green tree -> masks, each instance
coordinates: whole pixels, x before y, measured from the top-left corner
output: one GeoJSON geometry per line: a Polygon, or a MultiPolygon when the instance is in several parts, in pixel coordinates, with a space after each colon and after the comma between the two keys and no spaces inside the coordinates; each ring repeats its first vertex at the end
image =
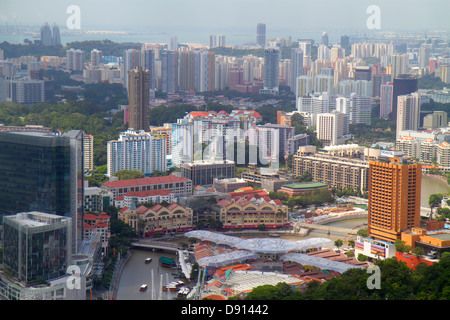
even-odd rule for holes
{"type": "Polygon", "coordinates": [[[334,245],[339,249],[343,244],[343,241],[340,239],[338,239],[334,241],[334,245]]]}
{"type": "Polygon", "coordinates": [[[119,178],[119,180],[136,179],[140,178],[144,178],[145,176],[143,172],[137,169],[127,170],[128,169],[124,169],[116,172],[114,175],[115,176],[119,178]]]}
{"type": "Polygon", "coordinates": [[[432,218],[433,210],[433,208],[439,206],[442,200],[443,196],[443,194],[431,194],[429,197],[430,215],[430,219],[432,218]]]}

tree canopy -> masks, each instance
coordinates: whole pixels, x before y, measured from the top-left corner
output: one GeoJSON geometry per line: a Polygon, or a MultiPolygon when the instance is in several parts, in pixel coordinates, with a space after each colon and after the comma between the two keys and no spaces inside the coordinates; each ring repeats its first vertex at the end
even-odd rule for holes
{"type": "Polygon", "coordinates": [[[312,281],[304,292],[294,291],[288,284],[266,285],[257,287],[246,296],[245,300],[285,300],[289,299],[304,300],[446,300],[450,299],[450,253],[443,253],[439,261],[430,266],[421,263],[413,270],[409,269],[405,263],[398,260],[394,257],[379,261],[374,264],[380,269],[380,288],[371,288],[367,285],[371,280],[372,273],[370,270],[353,268],[346,271],[338,277],[334,277],[323,283],[312,281]]]}

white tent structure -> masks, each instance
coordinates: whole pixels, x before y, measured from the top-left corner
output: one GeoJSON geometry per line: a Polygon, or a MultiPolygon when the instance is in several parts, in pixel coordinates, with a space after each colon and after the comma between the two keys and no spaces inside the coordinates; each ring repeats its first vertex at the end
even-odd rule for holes
{"type": "Polygon", "coordinates": [[[213,256],[205,257],[198,260],[198,264],[202,267],[210,266],[211,267],[221,267],[226,266],[233,263],[240,263],[245,261],[249,259],[258,259],[259,255],[253,252],[242,250],[234,251],[213,256]]]}
{"type": "Polygon", "coordinates": [[[273,238],[261,238],[243,239],[238,237],[228,236],[208,231],[200,230],[196,230],[185,233],[185,237],[193,237],[205,241],[213,242],[219,244],[223,244],[242,250],[246,250],[261,253],[270,253],[275,254],[286,253],[294,251],[304,251],[311,248],[316,248],[333,243],[332,240],[325,238],[310,238],[305,240],[293,241],[285,239],[273,238]]]}
{"type": "Polygon", "coordinates": [[[224,244],[229,246],[234,247],[236,243],[237,243],[243,240],[242,239],[237,237],[229,236],[203,230],[193,230],[195,231],[190,231],[186,233],[185,234],[186,237],[191,238],[195,238],[199,239],[203,241],[208,241],[213,242],[219,244],[224,244]]]}
{"type": "MultiPolygon", "coordinates": [[[[216,267],[220,267],[228,265],[232,263],[240,263],[250,259],[258,259],[260,254],[284,254],[301,252],[311,248],[319,248],[333,242],[329,239],[325,238],[310,238],[305,240],[293,241],[285,239],[273,238],[259,238],[245,239],[202,230],[186,232],[185,236],[191,238],[196,238],[202,241],[209,241],[214,243],[227,245],[238,250],[231,252],[205,257],[198,260],[199,265],[203,267],[209,266],[216,267]]],[[[328,261],[326,258],[322,260],[328,261]]],[[[315,258],[320,260],[321,258],[315,258]]]]}
{"type": "Polygon", "coordinates": [[[279,257],[284,261],[290,261],[295,262],[302,265],[308,265],[317,267],[321,269],[332,270],[341,273],[353,268],[359,268],[363,269],[363,267],[357,265],[347,264],[343,262],[335,261],[330,260],[325,258],[311,256],[306,254],[296,253],[288,253],[279,257]]]}

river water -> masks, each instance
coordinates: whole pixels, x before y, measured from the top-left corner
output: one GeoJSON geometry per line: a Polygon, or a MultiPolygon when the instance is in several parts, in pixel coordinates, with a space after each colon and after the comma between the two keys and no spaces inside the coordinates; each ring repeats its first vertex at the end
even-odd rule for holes
{"type": "Polygon", "coordinates": [[[176,297],[177,292],[161,291],[161,275],[162,277],[162,286],[169,282],[181,280],[172,275],[178,271],[175,269],[163,267],[159,265],[159,257],[162,256],[170,257],[177,259],[175,254],[168,252],[155,252],[148,250],[144,250],[132,249],[132,256],[123,269],[120,279],[117,294],[117,300],[153,300],[170,300],[176,297]],[[148,284],[148,290],[144,292],[139,291],[141,284],[148,284]],[[148,263],[144,263],[147,257],[152,257],[152,262],[148,263]]]}
{"type": "Polygon", "coordinates": [[[439,179],[426,176],[422,176],[421,191],[421,207],[429,207],[428,203],[430,194],[441,193],[445,193],[450,191],[450,187],[446,182],[442,181],[439,179]]]}
{"type": "MultiPolygon", "coordinates": [[[[175,254],[167,252],[156,252],[144,250],[133,249],[133,255],[127,263],[123,270],[119,283],[117,298],[119,300],[147,300],[156,299],[171,300],[176,296],[176,292],[172,293],[165,291],[160,294],[161,276],[162,274],[162,284],[169,282],[178,280],[173,274],[176,270],[159,266],[158,259],[161,256],[167,256],[177,259],[175,254]],[[139,288],[144,283],[148,284],[148,290],[140,293],[139,288]],[[146,257],[152,257],[153,261],[149,264],[145,264],[146,257]],[[152,269],[153,271],[153,282],[152,279],[152,269]]],[[[421,190],[421,207],[428,207],[428,199],[431,194],[449,192],[450,188],[445,182],[434,178],[423,176],[421,190]]],[[[320,237],[327,238],[334,241],[337,239],[348,240],[347,235],[340,233],[332,232],[329,234],[324,230],[313,230],[307,236],[301,237],[299,235],[287,234],[281,237],[288,239],[295,240],[299,240],[316,237],[320,237]]],[[[326,225],[350,229],[364,227],[367,222],[367,218],[357,218],[330,223],[326,225]]],[[[250,234],[242,234],[242,236],[250,237],[250,234]]],[[[349,236],[354,239],[356,236],[349,236]]]]}

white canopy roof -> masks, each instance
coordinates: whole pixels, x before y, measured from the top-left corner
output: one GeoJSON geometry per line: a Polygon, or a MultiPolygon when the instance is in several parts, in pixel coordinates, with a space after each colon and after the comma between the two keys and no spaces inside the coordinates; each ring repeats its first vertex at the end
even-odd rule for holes
{"type": "Polygon", "coordinates": [[[353,268],[364,268],[357,265],[347,264],[343,262],[335,261],[330,260],[325,258],[311,256],[306,254],[296,253],[289,253],[280,257],[281,260],[288,261],[296,262],[302,265],[308,265],[317,267],[321,269],[332,270],[341,273],[353,268]]]}
{"type": "Polygon", "coordinates": [[[231,263],[240,263],[245,261],[249,259],[258,259],[259,255],[253,252],[242,250],[237,250],[239,251],[234,251],[213,256],[205,257],[198,260],[198,264],[203,267],[205,266],[220,267],[228,265],[231,263]]]}
{"type": "Polygon", "coordinates": [[[333,242],[329,239],[325,238],[310,238],[305,240],[293,241],[285,239],[275,238],[261,238],[243,239],[238,237],[228,236],[208,231],[200,230],[186,232],[185,236],[192,237],[221,244],[225,244],[238,249],[261,253],[274,253],[272,254],[287,253],[293,251],[303,251],[307,249],[320,247],[333,242]]]}

